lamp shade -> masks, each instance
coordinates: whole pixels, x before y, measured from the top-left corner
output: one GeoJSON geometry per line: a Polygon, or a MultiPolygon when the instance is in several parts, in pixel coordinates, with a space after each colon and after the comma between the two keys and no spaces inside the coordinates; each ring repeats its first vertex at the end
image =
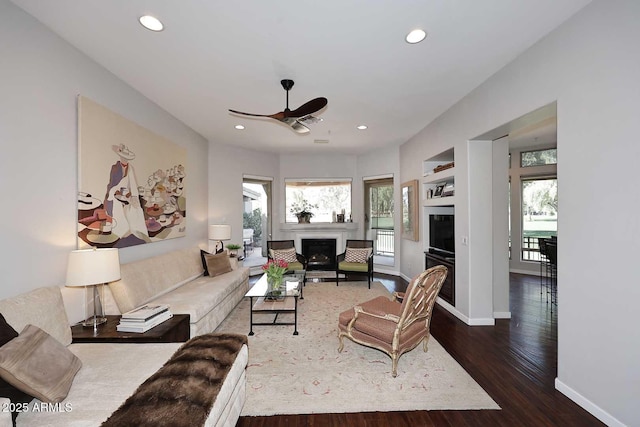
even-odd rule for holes
{"type": "Polygon", "coordinates": [[[117,248],[74,250],[69,254],[67,273],[66,286],[88,286],[107,283],[120,279],[120,270],[119,253],[117,248]]]}
{"type": "Polygon", "coordinates": [[[220,225],[210,225],[208,235],[209,240],[217,240],[215,241],[230,240],[231,238],[231,225],[222,224],[220,225]]]}

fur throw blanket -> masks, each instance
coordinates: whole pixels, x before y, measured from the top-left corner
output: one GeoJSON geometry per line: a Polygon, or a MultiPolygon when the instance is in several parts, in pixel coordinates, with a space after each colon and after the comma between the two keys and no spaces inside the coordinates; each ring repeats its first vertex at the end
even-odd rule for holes
{"type": "Polygon", "coordinates": [[[247,336],[235,334],[221,334],[213,333],[194,337],[181,346],[163,366],[143,383],[137,389],[102,425],[103,427],[146,426],[169,426],[173,427],[186,426],[203,426],[215,401],[223,383],[243,344],[248,344],[247,336]]]}

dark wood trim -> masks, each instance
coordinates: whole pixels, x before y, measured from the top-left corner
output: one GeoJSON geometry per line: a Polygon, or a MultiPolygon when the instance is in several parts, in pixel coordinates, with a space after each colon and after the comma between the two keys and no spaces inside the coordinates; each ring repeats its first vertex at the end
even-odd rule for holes
{"type": "Polygon", "coordinates": [[[72,326],[73,343],[155,343],[186,342],[190,337],[190,315],[186,314],[174,314],[172,318],[144,333],[119,332],[116,328],[120,320],[121,315],[107,315],[107,322],[98,326],[96,335],[92,328],[79,325],[72,326]]]}

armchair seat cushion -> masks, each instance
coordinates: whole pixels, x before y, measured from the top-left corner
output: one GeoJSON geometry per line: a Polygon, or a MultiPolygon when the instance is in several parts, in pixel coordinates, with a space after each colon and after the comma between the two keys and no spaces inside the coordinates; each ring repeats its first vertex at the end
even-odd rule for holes
{"type": "Polygon", "coordinates": [[[287,271],[302,270],[304,269],[304,267],[302,263],[295,261],[297,262],[289,262],[288,264],[287,271]]]}
{"type": "Polygon", "coordinates": [[[349,262],[347,262],[343,261],[338,264],[338,269],[340,270],[347,271],[362,272],[366,273],[369,271],[369,267],[367,263],[349,262]]]}

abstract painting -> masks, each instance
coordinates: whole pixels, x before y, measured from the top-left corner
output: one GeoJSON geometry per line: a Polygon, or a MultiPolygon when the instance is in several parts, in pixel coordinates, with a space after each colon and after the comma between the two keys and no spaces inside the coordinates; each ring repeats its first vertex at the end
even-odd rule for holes
{"type": "Polygon", "coordinates": [[[186,236],[186,149],[117,114],[85,97],[78,96],[78,136],[79,140],[78,171],[78,247],[125,247],[186,236]]]}

